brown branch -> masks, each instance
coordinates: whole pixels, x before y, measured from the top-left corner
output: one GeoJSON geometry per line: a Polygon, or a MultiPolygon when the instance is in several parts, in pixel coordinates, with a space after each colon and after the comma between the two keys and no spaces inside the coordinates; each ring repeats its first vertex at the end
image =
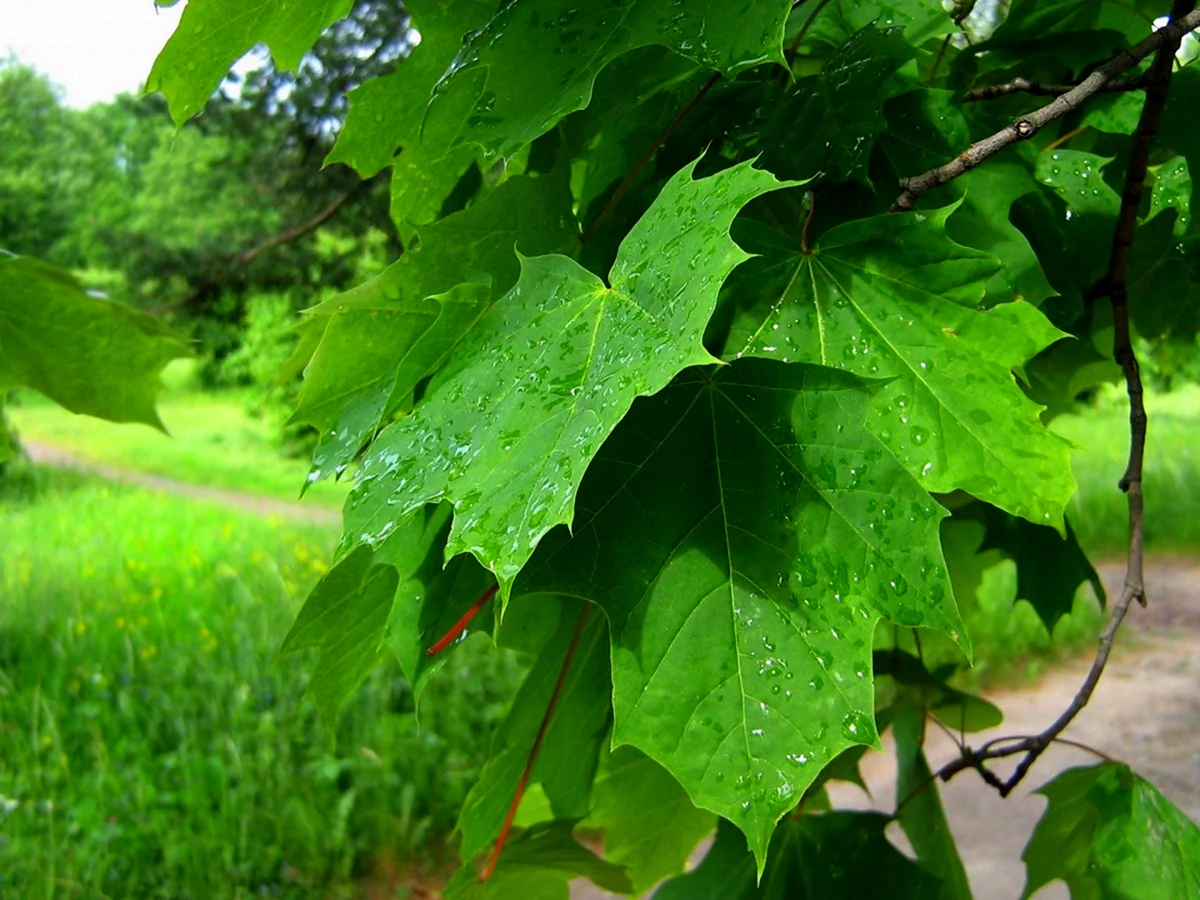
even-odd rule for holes
{"type": "Polygon", "coordinates": [[[351,190],[344,193],[311,218],[289,229],[237,254],[236,259],[243,264],[248,264],[265,251],[294,241],[314,231],[335,215],[341,207],[359,191],[365,180],[351,190]]]}
{"type": "Polygon", "coordinates": [[[700,101],[721,78],[721,72],[714,72],[711,76],[660,134],[645,152],[618,187],[604,208],[579,239],[579,244],[584,244],[592,237],[611,214],[648,163],[700,101]]]}
{"type": "MultiPolygon", "coordinates": [[[[1178,47],[1182,36],[1200,26],[1200,10],[1194,10],[1179,17],[1132,48],[1123,52],[1095,70],[1079,84],[1047,104],[992,135],[973,144],[952,161],[917,176],[900,179],[901,193],[891,207],[891,212],[911,210],[921,195],[931,189],[948,183],[1016,142],[1032,138],[1043,127],[1077,108],[1123,72],[1131,68],[1157,50],[1161,59],[1166,47],[1178,47]]],[[[1168,72],[1174,57],[1173,51],[1167,59],[1168,72]]]]}
{"type": "MultiPolygon", "coordinates": [[[[1058,96],[1074,90],[1078,85],[1059,84],[1032,82],[1024,78],[1018,77],[1009,82],[977,88],[965,93],[962,98],[964,102],[972,102],[995,99],[1017,93],[1026,93],[1037,96],[1058,96]]],[[[1122,79],[1115,79],[1100,87],[1095,93],[1121,92],[1144,89],[1147,85],[1147,78],[1143,75],[1122,79]]]]}
{"type": "MultiPolygon", "coordinates": [[[[254,246],[240,251],[210,257],[208,262],[227,266],[231,264],[246,265],[252,262],[263,252],[292,242],[312,232],[328,221],[369,182],[363,181],[337,198],[325,208],[309,219],[254,246]]],[[[220,289],[228,279],[226,275],[208,275],[201,280],[188,294],[175,300],[146,309],[147,314],[159,316],[197,305],[209,292],[220,289]]]]}
{"type": "MultiPolygon", "coordinates": [[[[1131,153],[1103,291],[1111,300],[1114,318],[1114,357],[1124,371],[1130,403],[1130,447],[1127,465],[1118,485],[1127,495],[1129,514],[1129,546],[1124,588],[1099,639],[1098,650],[1087,675],[1067,709],[1039,735],[999,738],[988,742],[978,750],[963,748],[961,757],[934,773],[944,781],[969,768],[974,769],[1004,797],[1011,793],[1050,744],[1054,742],[1088,704],[1107,664],[1116,634],[1134,600],[1145,605],[1143,560],[1144,546],[1144,523],[1142,476],[1147,422],[1139,367],[1131,342],[1126,284],[1126,274],[1151,151],[1168,94],[1175,54],[1185,29],[1175,29],[1174,38],[1160,44],[1148,74],[1145,102],[1132,141],[1131,153]],[[984,766],[986,760],[1022,755],[1012,774],[1002,782],[984,766]]],[[[1195,0],[1175,0],[1172,10],[1173,25],[1200,20],[1195,0]]]]}
{"type": "Polygon", "coordinates": [[[590,612],[590,604],[585,603],[580,613],[574,632],[545,712],[516,788],[508,811],[490,858],[480,876],[481,881],[487,881],[492,874],[507,840],[514,818],[524,794],[542,743],[547,731],[590,612]]]}
{"type": "MultiPolygon", "coordinates": [[[[983,751],[993,744],[1001,742],[1017,742],[1033,740],[1035,736],[1011,736],[987,742],[979,752],[959,745],[960,752],[971,755],[973,759],[966,761],[961,758],[933,773],[909,792],[897,806],[892,815],[897,817],[909,803],[938,780],[948,781],[955,774],[967,768],[975,768],[987,783],[999,790],[1003,790],[1003,783],[994,773],[982,766],[983,759],[1005,754],[988,755],[983,751]]],[[[1085,751],[1107,762],[1116,764],[1121,761],[1096,748],[1081,742],[1059,736],[1052,739],[1052,743],[1068,746],[1085,751]]],[[[937,719],[930,720],[937,723],[937,719]]]]}
{"type": "MultiPolygon", "coordinates": [[[[800,28],[795,38],[785,50],[785,58],[790,61],[797,53],[800,45],[815,21],[817,17],[828,4],[831,0],[821,0],[800,28]]],[[[800,4],[797,4],[792,8],[794,9],[800,4]]]]}

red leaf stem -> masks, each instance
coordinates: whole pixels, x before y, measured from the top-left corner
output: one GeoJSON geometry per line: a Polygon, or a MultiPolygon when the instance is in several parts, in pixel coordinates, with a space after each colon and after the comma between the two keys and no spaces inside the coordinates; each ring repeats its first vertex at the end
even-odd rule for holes
{"type": "Polygon", "coordinates": [[[487,590],[447,632],[443,637],[426,650],[426,656],[432,658],[439,654],[455,641],[465,630],[473,619],[487,602],[494,596],[498,589],[498,585],[494,585],[487,590]]]}
{"type": "Polygon", "coordinates": [[[551,720],[590,611],[590,604],[585,604],[581,612],[554,688],[522,774],[519,780],[510,806],[490,858],[480,877],[480,881],[486,881],[492,874],[508,837],[515,815],[525,792],[529,777],[551,720]]]}

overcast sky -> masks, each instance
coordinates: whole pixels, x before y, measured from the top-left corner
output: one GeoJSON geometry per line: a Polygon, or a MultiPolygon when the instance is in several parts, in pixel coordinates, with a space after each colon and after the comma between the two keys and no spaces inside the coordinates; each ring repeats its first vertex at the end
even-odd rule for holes
{"type": "Polygon", "coordinates": [[[120,92],[137,92],[147,77],[156,55],[174,29],[184,4],[158,10],[152,0],[0,0],[0,56],[12,55],[47,75],[64,90],[66,103],[80,109],[96,102],[110,100],[120,92]]]}

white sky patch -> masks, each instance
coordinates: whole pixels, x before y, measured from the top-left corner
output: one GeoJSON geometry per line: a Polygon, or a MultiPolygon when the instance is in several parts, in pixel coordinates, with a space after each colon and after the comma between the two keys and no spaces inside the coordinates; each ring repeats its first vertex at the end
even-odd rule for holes
{"type": "Polygon", "coordinates": [[[96,102],[109,101],[122,92],[136,93],[141,89],[156,57],[178,23],[184,4],[158,9],[152,0],[0,0],[0,57],[15,56],[21,63],[28,64],[62,87],[66,104],[81,109],[96,102]]]}

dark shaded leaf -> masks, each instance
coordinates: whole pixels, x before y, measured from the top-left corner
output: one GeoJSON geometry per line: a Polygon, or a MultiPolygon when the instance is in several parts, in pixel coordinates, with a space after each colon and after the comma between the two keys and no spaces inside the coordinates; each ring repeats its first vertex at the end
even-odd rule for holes
{"type": "Polygon", "coordinates": [[[615,744],[631,743],[661,763],[685,786],[694,803],[732,819],[746,832],[761,863],[777,819],[794,806],[825,764],[848,746],[875,741],[870,649],[879,618],[942,630],[967,648],[941,560],[937,524],[945,513],[863,428],[873,389],[853,376],[827,369],[747,359],[717,372],[688,372],[656,398],[637,404],[591,468],[571,540],[559,530],[513,593],[558,593],[589,598],[606,610],[613,630],[615,744]]]}
{"type": "Polygon", "coordinates": [[[1200,897],[1200,829],[1148,782],[1122,764],[1104,763],[1096,766],[1069,769],[1038,790],[1049,802],[1022,856],[1028,870],[1023,900],[1053,880],[1062,879],[1069,886],[1073,900],[1107,897],[1135,900],[1194,900],[1200,897]]]}

